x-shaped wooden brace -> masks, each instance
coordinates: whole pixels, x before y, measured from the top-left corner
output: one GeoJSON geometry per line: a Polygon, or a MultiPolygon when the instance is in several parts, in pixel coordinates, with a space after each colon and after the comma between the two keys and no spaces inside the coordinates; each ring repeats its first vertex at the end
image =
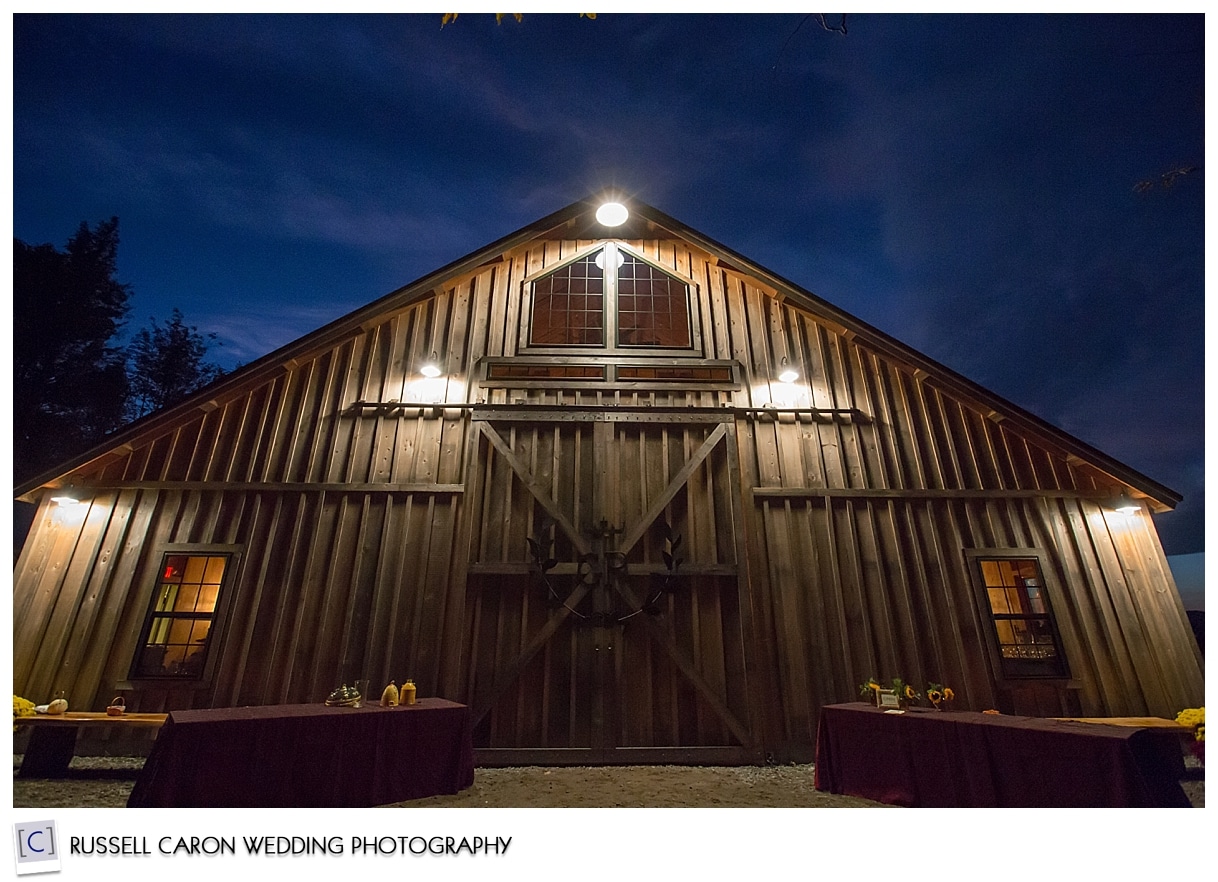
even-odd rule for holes
{"type": "MultiPolygon", "coordinates": [[[[473,718],[475,725],[480,721],[586,595],[592,586],[581,580],[561,607],[556,609],[515,661],[498,676],[489,693],[475,702],[473,718]]],[[[590,554],[592,549],[588,541],[574,526],[494,427],[483,420],[476,424],[525,486],[582,555],[590,554]]],[[[721,421],[652,503],[633,529],[625,534],[617,550],[623,557],[634,547],[727,432],[727,423],[721,421]]],[[[749,745],[748,729],[737,719],[718,694],[680,651],[664,629],[649,616],[642,616],[642,621],[652,638],[663,647],[673,662],[723,720],[742,745],[749,745]]],[[[615,579],[614,587],[632,608],[640,608],[640,601],[626,585],[615,579]]]]}

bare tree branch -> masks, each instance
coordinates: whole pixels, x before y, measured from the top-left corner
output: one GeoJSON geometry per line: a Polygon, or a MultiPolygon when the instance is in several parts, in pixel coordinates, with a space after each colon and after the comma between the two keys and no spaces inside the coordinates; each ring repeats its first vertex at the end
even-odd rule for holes
{"type": "Polygon", "coordinates": [[[818,19],[822,28],[828,31],[841,33],[844,37],[847,33],[846,14],[842,13],[839,26],[833,27],[828,24],[824,14],[808,14],[802,17],[796,26],[788,36],[777,54],[772,70],[776,70],[779,62],[788,45],[806,21],[815,15],[818,19]]]}
{"type": "Polygon", "coordinates": [[[1200,170],[1199,166],[1180,165],[1156,177],[1138,181],[1133,187],[1134,192],[1141,194],[1147,193],[1158,188],[1171,189],[1184,176],[1200,170]]]}
{"type": "Polygon", "coordinates": [[[829,25],[826,20],[825,13],[816,14],[821,25],[824,30],[842,34],[844,37],[847,33],[847,14],[844,13],[840,14],[840,20],[838,26],[834,27],[829,25]]]}

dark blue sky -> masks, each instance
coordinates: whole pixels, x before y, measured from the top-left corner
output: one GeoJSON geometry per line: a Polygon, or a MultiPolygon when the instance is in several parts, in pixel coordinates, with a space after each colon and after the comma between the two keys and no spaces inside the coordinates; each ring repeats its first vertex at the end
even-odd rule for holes
{"type": "Polygon", "coordinates": [[[1185,501],[1158,521],[1168,554],[1203,551],[1203,267],[1204,169],[1140,195],[1133,186],[1182,166],[1203,166],[1204,32],[1202,16],[850,17],[845,38],[801,16],[601,16],[590,22],[571,13],[495,23],[492,15],[466,14],[441,31],[439,15],[334,17],[14,16],[14,236],[30,243],[64,244],[80,222],[120,217],[120,279],[134,286],[133,330],[178,306],[191,323],[219,335],[223,364],[251,360],[478,247],[607,186],[618,187],[766,266],[1181,493],[1185,501]]]}

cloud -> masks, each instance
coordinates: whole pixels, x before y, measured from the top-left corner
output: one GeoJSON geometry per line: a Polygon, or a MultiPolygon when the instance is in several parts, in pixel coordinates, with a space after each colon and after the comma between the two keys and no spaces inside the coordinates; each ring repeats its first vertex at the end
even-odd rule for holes
{"type": "MultiPolygon", "coordinates": [[[[608,184],[656,206],[1170,486],[1176,480],[1156,453],[1173,448],[1179,462],[1196,462],[1202,438],[1195,422],[1202,357],[1204,186],[1192,175],[1176,191],[1138,199],[1131,183],[1203,149],[1200,17],[851,16],[849,38],[827,34],[802,16],[601,16],[594,24],[569,13],[495,25],[491,15],[471,15],[440,32],[438,16],[24,17],[19,21],[14,80],[15,216],[51,216],[61,199],[82,217],[118,215],[124,220],[123,255],[157,256],[156,287],[139,278],[139,296],[178,297],[190,321],[203,320],[191,302],[222,311],[221,299],[289,302],[304,308],[377,296],[608,184]],[[1142,420],[1133,433],[1116,418],[1135,400],[1142,420]],[[163,267],[169,250],[189,264],[189,276],[163,267]]],[[[321,323],[288,317],[289,331],[253,329],[266,315],[219,325],[229,353],[255,356],[321,323]]]]}
{"type": "Polygon", "coordinates": [[[323,306],[302,306],[289,304],[255,305],[246,308],[226,309],[221,313],[198,312],[190,317],[190,322],[198,327],[202,333],[216,333],[220,346],[209,351],[210,358],[228,369],[239,363],[248,363],[312,332],[359,307],[362,303],[334,303],[323,306]]]}
{"type": "Polygon", "coordinates": [[[288,143],[247,131],[221,133],[178,130],[171,135],[158,128],[74,118],[23,127],[23,136],[30,145],[52,141],[64,128],[71,128],[78,140],[72,162],[91,171],[92,187],[113,205],[141,205],[144,210],[274,238],[336,244],[376,253],[403,248],[452,251],[470,242],[468,229],[431,209],[444,181],[392,165],[388,158],[322,137],[299,137],[288,143]]]}

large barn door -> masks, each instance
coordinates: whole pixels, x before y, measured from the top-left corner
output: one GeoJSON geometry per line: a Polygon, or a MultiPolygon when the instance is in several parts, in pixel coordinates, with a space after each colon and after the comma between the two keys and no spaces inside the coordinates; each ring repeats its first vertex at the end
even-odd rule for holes
{"type": "Polygon", "coordinates": [[[480,473],[470,502],[481,506],[472,535],[467,604],[470,628],[468,693],[475,714],[475,741],[481,763],[745,762],[755,759],[746,688],[747,607],[737,575],[737,541],[732,423],[728,415],[698,418],[627,411],[514,411],[489,407],[474,414],[480,433],[480,473]]]}

